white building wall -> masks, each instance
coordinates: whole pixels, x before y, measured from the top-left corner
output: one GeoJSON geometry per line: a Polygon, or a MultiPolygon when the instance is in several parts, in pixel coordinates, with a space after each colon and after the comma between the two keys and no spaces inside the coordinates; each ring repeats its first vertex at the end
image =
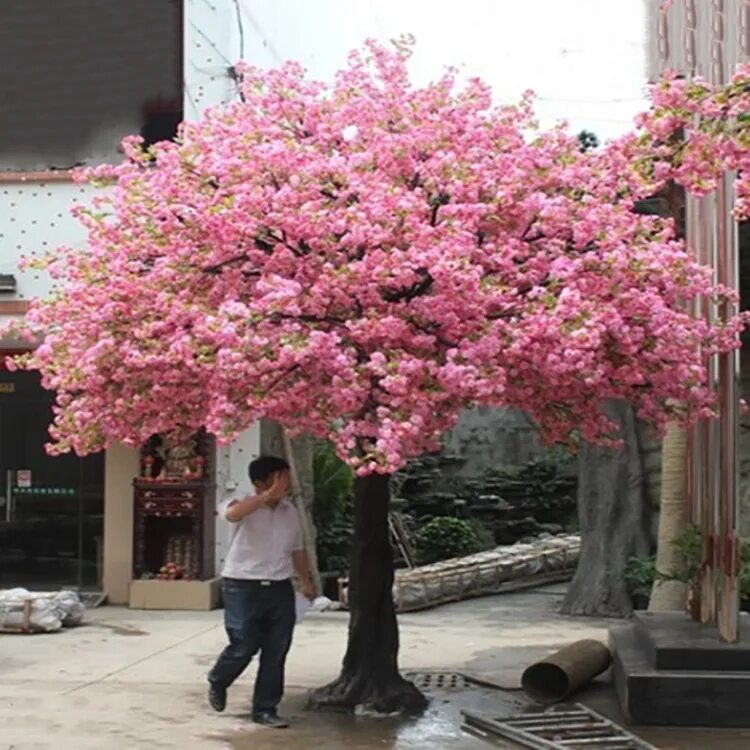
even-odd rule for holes
{"type": "Polygon", "coordinates": [[[17,281],[17,294],[10,296],[2,295],[1,299],[30,300],[36,297],[46,297],[53,287],[51,278],[44,272],[19,270],[19,262],[22,257],[42,256],[60,246],[81,247],[86,239],[84,228],[70,215],[71,209],[80,204],[86,204],[96,189],[86,186],[76,185],[70,182],[48,182],[41,180],[25,182],[0,183],[0,274],[14,274],[17,281]]]}
{"type": "Polygon", "coordinates": [[[92,165],[120,160],[120,138],[140,131],[147,107],[175,96],[182,86],[176,0],[121,0],[105,3],[95,0],[34,0],[4,0],[0,5],[0,219],[0,273],[16,275],[18,286],[17,295],[0,295],[0,301],[17,301],[46,296],[53,287],[48,274],[18,270],[22,256],[43,255],[60,246],[81,246],[86,236],[80,224],[69,215],[74,205],[87,202],[95,190],[71,183],[67,169],[75,165],[92,165]]]}
{"type": "Polygon", "coordinates": [[[186,120],[196,120],[205,108],[232,101],[236,94],[236,87],[229,71],[240,58],[240,47],[237,34],[236,9],[232,0],[185,0],[184,29],[184,111],[186,120]]]}

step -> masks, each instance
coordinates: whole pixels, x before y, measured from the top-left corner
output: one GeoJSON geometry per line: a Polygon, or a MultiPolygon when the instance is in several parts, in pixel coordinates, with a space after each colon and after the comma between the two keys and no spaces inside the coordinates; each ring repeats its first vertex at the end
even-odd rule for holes
{"type": "Polygon", "coordinates": [[[682,612],[651,613],[647,612],[636,612],[633,619],[637,634],[648,656],[650,662],[656,669],[676,671],[750,671],[750,616],[743,614],[740,618],[740,644],[728,644],[721,641],[715,625],[702,625],[691,620],[682,612]]]}
{"type": "MultiPolygon", "coordinates": [[[[629,722],[638,725],[729,727],[750,727],[750,671],[690,670],[659,670],[654,667],[636,622],[610,627],[610,649],[613,654],[613,678],[621,707],[629,722]]],[[[689,660],[692,664],[696,659],[690,656],[689,660]]]]}

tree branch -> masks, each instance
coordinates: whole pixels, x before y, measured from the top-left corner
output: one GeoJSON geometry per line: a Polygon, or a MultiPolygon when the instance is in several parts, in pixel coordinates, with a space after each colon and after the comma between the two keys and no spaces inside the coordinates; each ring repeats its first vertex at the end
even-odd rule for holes
{"type": "Polygon", "coordinates": [[[540,231],[533,237],[529,237],[529,233],[534,226],[538,219],[538,216],[533,216],[522,233],[520,239],[528,243],[532,243],[540,240],[545,237],[544,233],[540,231]]]}
{"type": "Polygon", "coordinates": [[[296,315],[287,313],[274,313],[269,316],[270,321],[278,321],[287,320],[304,323],[323,323],[334,326],[345,326],[347,322],[345,319],[328,316],[318,316],[303,314],[296,315]]]}
{"type": "Polygon", "coordinates": [[[432,227],[436,227],[438,212],[440,207],[449,203],[450,201],[450,197],[447,193],[441,192],[435,195],[429,197],[429,203],[431,207],[430,224],[432,227]]]}
{"type": "Polygon", "coordinates": [[[301,366],[298,362],[289,368],[278,375],[271,383],[266,389],[266,394],[270,393],[273,389],[277,387],[287,376],[299,369],[301,366]]]}
{"type": "Polygon", "coordinates": [[[436,330],[437,326],[436,325],[422,324],[417,322],[414,318],[410,317],[406,320],[418,330],[428,335],[432,336],[442,345],[451,348],[456,347],[458,344],[445,338],[436,330]]]}
{"type": "Polygon", "coordinates": [[[384,300],[388,302],[394,302],[409,301],[417,297],[425,295],[431,288],[434,282],[434,279],[426,268],[420,267],[414,272],[421,278],[409,287],[395,290],[380,287],[379,291],[384,300]]]}
{"type": "MultiPolygon", "coordinates": [[[[264,230],[264,234],[260,234],[253,238],[253,242],[256,248],[268,254],[273,251],[276,242],[282,241],[270,232],[264,230]]],[[[204,273],[215,274],[225,267],[235,263],[248,260],[246,251],[237,255],[212,265],[203,268],[204,273]]],[[[259,271],[245,272],[245,275],[260,275],[259,271]]]]}
{"type": "Polygon", "coordinates": [[[223,268],[238,262],[248,260],[246,252],[232,257],[218,263],[208,266],[202,267],[204,272],[211,275],[217,275],[223,268]]]}

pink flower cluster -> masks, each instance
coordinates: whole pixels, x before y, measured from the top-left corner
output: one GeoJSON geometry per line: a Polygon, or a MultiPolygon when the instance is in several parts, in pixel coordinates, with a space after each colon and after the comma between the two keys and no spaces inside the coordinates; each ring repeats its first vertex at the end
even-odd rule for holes
{"type": "Polygon", "coordinates": [[[715,403],[706,382],[705,355],[736,347],[741,318],[713,328],[687,314],[697,297],[729,298],[692,259],[666,219],[634,214],[634,201],[671,176],[695,190],[709,189],[729,159],[745,159],[733,140],[700,136],[673,161],[675,128],[689,126],[692,89],[673,79],[655,91],[655,110],[643,118],[643,131],[608,148],[586,154],[563,130],[536,131],[528,98],[516,107],[493,107],[489,88],[477,79],[459,88],[451,73],[423,89],[410,84],[404,55],[369,43],[328,86],[306,80],[304,69],[293,62],[271,72],[240,66],[242,99],[181,127],[179,139],[144,151],[137,138],[127,141],[125,163],[88,172],[86,179],[115,181],[114,187],[78,215],[89,233],[86,251],[59,250],[48,260],[50,271],[66,282],[62,293],[34,305],[26,322],[29,334],[44,335],[44,343],[21,365],[40,369],[45,387],[57,390],[53,450],[91,452],[118,441],[136,445],[155,432],[193,431],[201,425],[225,441],[262,416],[329,439],[360,473],[394,471],[409,457],[433,449],[462,409],[483,405],[520,407],[533,417],[548,441],[607,440],[614,437],[599,408],[605,398],[624,398],[657,427],[675,416],[689,420],[710,413],[715,403]]]}
{"type": "Polygon", "coordinates": [[[661,186],[671,179],[698,196],[711,192],[727,172],[737,172],[735,214],[739,220],[750,215],[750,65],[744,64],[738,67],[731,81],[727,85],[713,86],[699,77],[689,81],[672,72],[652,88],[653,108],[638,119],[642,131],[638,139],[631,139],[628,147],[639,153],[638,170],[647,182],[661,186]]]}

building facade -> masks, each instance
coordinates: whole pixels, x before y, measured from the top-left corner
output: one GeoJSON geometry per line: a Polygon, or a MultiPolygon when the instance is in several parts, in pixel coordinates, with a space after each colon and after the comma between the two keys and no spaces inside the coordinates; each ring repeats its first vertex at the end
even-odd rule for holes
{"type": "MultiPolygon", "coordinates": [[[[138,132],[150,142],[173,136],[177,123],[235,94],[226,59],[237,59],[232,25],[210,16],[214,4],[176,0],[128,0],[104,3],[94,0],[40,0],[31,7],[23,0],[6,0],[0,11],[0,323],[23,317],[32,299],[48,295],[53,287],[47,275],[18,268],[22,257],[42,254],[59,246],[82,246],[86,236],[69,211],[90,199],[93,189],[72,183],[70,168],[120,160],[120,138],[138,132]]],[[[21,585],[31,588],[70,586],[104,591],[114,603],[127,603],[133,570],[133,481],[142,471],[139,452],[118,445],[103,454],[81,458],[73,455],[52,458],[44,451],[53,395],[41,388],[36,374],[0,369],[0,587],[21,585]]],[[[251,428],[230,447],[216,451],[210,483],[217,486],[211,497],[220,503],[226,493],[249,488],[246,463],[260,451],[260,428],[251,428]]],[[[215,532],[214,569],[221,564],[228,540],[226,524],[217,518],[215,532]]],[[[23,350],[19,342],[6,338],[0,342],[0,355],[23,350]]]]}
{"type": "MultiPolygon", "coordinates": [[[[738,640],[739,580],[736,562],[739,558],[742,509],[747,510],[749,504],[747,466],[747,438],[741,440],[739,404],[744,384],[741,377],[739,352],[713,358],[710,364],[710,376],[721,407],[719,420],[696,425],[689,437],[688,495],[690,519],[702,529],[704,546],[701,570],[700,620],[705,623],[716,621],[721,637],[730,643],[738,640]]],[[[655,80],[666,71],[677,71],[688,78],[701,77],[713,84],[722,84],[729,81],[737,65],[750,59],[750,7],[745,0],[676,0],[668,4],[655,0],[647,0],[648,70],[650,79],[655,80]]],[[[733,201],[732,175],[727,174],[714,192],[700,199],[690,196],[686,198],[686,242],[701,262],[713,268],[715,280],[741,293],[744,286],[741,282],[743,266],[747,275],[748,226],[739,229],[732,215],[733,201]]],[[[694,313],[709,319],[720,319],[725,312],[703,304],[694,313]]],[[[742,360],[748,357],[745,345],[742,360]]]]}

